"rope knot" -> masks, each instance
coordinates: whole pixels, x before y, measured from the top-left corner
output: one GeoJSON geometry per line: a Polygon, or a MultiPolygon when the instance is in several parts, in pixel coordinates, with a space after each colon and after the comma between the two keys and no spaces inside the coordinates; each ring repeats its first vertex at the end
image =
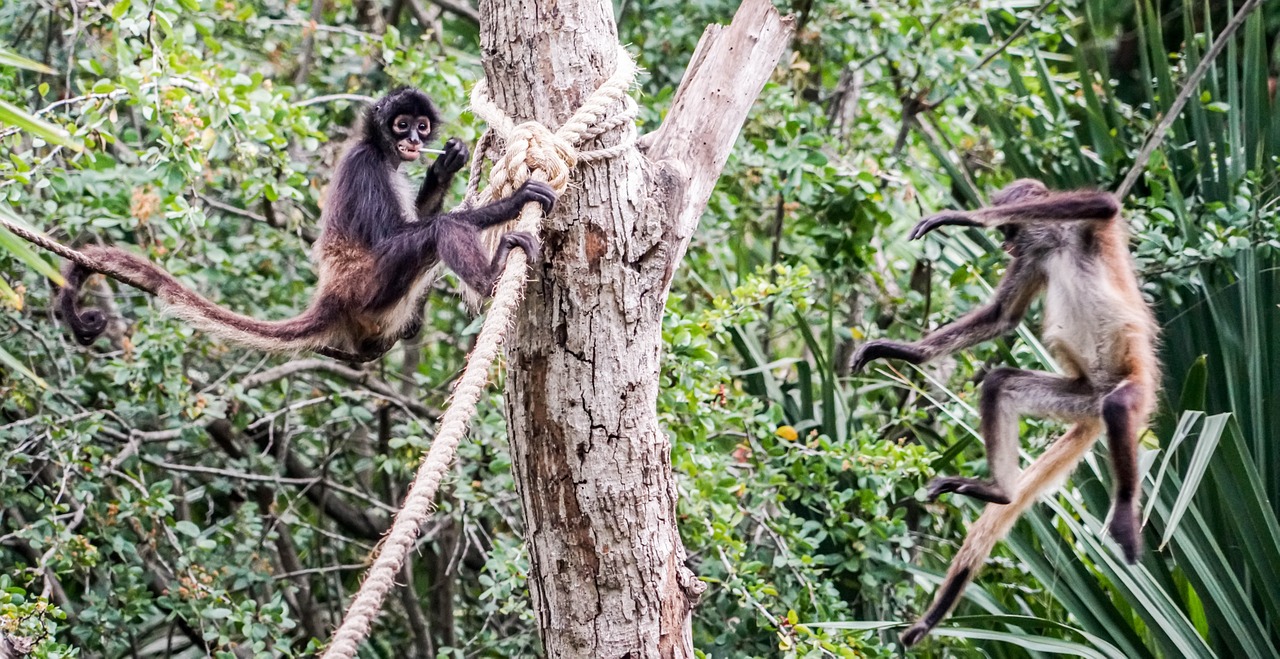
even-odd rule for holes
{"type": "Polygon", "coordinates": [[[569,176],[578,161],[577,149],[568,140],[535,121],[528,121],[515,126],[507,137],[505,152],[491,172],[491,184],[499,197],[509,195],[514,189],[537,173],[560,193],[567,187],[569,176]]]}
{"type": "Polygon", "coordinates": [[[560,193],[568,187],[568,178],[578,163],[598,161],[616,157],[635,146],[635,132],[636,103],[626,94],[634,80],[637,69],[634,61],[624,48],[618,46],[615,73],[593,92],[564,124],[554,131],[533,120],[517,124],[491,98],[486,80],[481,79],[471,90],[471,112],[489,124],[489,130],[483,135],[472,163],[466,198],[468,206],[480,205],[509,195],[537,172],[560,193]],[[596,150],[578,150],[583,144],[619,127],[628,127],[627,133],[616,145],[596,150]],[[488,186],[482,191],[479,186],[484,159],[495,144],[500,146],[500,154],[490,172],[488,186]]]}

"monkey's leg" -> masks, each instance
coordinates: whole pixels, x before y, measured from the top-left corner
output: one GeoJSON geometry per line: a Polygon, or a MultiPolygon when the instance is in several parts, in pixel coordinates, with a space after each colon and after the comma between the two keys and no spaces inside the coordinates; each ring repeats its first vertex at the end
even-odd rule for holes
{"type": "Polygon", "coordinates": [[[512,247],[520,247],[526,251],[531,262],[538,258],[538,246],[532,235],[522,232],[511,232],[504,236],[491,260],[487,256],[479,241],[478,229],[448,216],[442,216],[433,223],[436,234],[436,249],[440,259],[470,287],[481,295],[488,297],[512,247]]]}
{"type": "Polygon", "coordinates": [[[375,265],[374,279],[376,290],[365,305],[366,311],[381,312],[399,304],[419,304],[420,300],[406,300],[414,285],[426,272],[438,262],[437,253],[438,221],[405,223],[396,234],[382,241],[374,251],[375,265]]]}
{"type": "Polygon", "coordinates": [[[1071,420],[1094,416],[1097,408],[1098,394],[1086,381],[1039,372],[1000,367],[990,372],[983,381],[980,408],[981,421],[980,430],[986,449],[991,480],[957,477],[938,477],[929,484],[930,500],[949,492],[967,495],[989,503],[1008,504],[1016,493],[1018,474],[1018,425],[1020,416],[1049,417],[1071,420]]]}
{"type": "Polygon", "coordinates": [[[1109,527],[1110,533],[1122,549],[1126,560],[1130,563],[1135,563],[1141,550],[1141,532],[1138,511],[1138,434],[1144,413],[1144,391],[1141,385],[1131,379],[1123,382],[1102,399],[1101,412],[1108,439],[1115,485],[1112,517],[1109,527]]]}
{"type": "Polygon", "coordinates": [[[895,358],[918,364],[999,336],[1013,329],[1025,314],[1034,297],[1043,285],[1044,279],[1039,269],[1023,259],[1015,258],[1010,264],[992,299],[988,304],[937,330],[918,342],[904,343],[885,340],[876,340],[864,344],[854,356],[852,370],[856,372],[875,359],[884,358],[895,358]]]}

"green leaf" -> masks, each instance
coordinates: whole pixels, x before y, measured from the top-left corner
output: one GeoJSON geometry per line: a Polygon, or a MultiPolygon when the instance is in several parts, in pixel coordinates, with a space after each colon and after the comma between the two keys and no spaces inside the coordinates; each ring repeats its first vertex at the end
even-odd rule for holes
{"type": "Polygon", "coordinates": [[[77,151],[84,151],[83,144],[74,138],[64,129],[41,119],[5,101],[0,100],[0,123],[7,124],[36,135],[49,142],[67,147],[77,151]]]}
{"type": "MultiPolygon", "coordinates": [[[[4,249],[20,260],[29,265],[35,271],[51,280],[59,286],[65,285],[65,281],[58,269],[50,264],[34,251],[28,243],[11,232],[6,228],[0,226],[0,249],[4,249]]],[[[5,205],[0,205],[0,218],[33,231],[28,225],[15,215],[5,205]]]]}
{"type": "Polygon", "coordinates": [[[10,368],[15,372],[27,378],[43,389],[48,389],[49,385],[41,378],[29,369],[20,361],[2,348],[0,348],[0,364],[4,364],[10,368]]]}
{"type": "Polygon", "coordinates": [[[1161,549],[1168,542],[1196,492],[1213,454],[1231,415],[1225,413],[1212,416],[1205,419],[1196,447],[1173,506],[1161,543],[1161,549]]]}
{"type": "Polygon", "coordinates": [[[6,49],[0,49],[0,66],[8,66],[37,72],[45,74],[55,74],[56,70],[44,64],[16,54],[6,49]]]}
{"type": "Polygon", "coordinates": [[[944,627],[933,630],[933,635],[986,641],[994,641],[1006,643],[1031,651],[1085,657],[1092,659],[1110,659],[1124,655],[1107,655],[1085,644],[1044,636],[959,627],[944,627]]]}
{"type": "Polygon", "coordinates": [[[9,304],[17,310],[21,310],[23,303],[23,298],[2,278],[0,278],[0,299],[7,300],[9,304]]]}

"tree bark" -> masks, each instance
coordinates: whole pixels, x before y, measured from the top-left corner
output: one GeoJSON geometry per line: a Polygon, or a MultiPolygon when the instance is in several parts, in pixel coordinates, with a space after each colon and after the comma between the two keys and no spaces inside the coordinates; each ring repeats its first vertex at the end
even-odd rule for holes
{"type": "MultiPolygon", "coordinates": [[[[691,610],[705,586],[684,564],[686,556],[677,528],[675,479],[670,466],[670,444],[656,417],[663,312],[672,277],[749,109],[790,40],[791,20],[780,17],[767,0],[746,0],[730,27],[712,26],[706,31],[661,129],[618,158],[578,166],[569,188],[543,226],[543,261],[535,266],[515,327],[508,336],[507,416],[516,481],[522,500],[531,561],[530,587],[548,657],[692,657],[691,610]]],[[[555,129],[614,71],[617,37],[610,0],[481,1],[483,63],[493,98],[516,122],[533,119],[555,129]]],[[[614,130],[586,149],[616,144],[623,133],[614,130]]]]}

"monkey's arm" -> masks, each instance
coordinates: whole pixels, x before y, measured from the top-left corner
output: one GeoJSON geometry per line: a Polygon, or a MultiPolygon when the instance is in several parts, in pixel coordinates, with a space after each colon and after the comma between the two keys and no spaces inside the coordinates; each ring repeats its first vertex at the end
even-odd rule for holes
{"type": "Polygon", "coordinates": [[[939,329],[920,341],[911,344],[886,340],[876,340],[864,344],[853,357],[852,370],[856,372],[875,359],[886,358],[901,359],[910,363],[919,364],[1002,335],[1013,329],[1025,315],[1033,299],[1043,285],[1043,275],[1027,261],[1015,258],[1010,264],[1006,273],[988,304],[939,329]]]}
{"type": "Polygon", "coordinates": [[[1038,197],[1031,200],[989,207],[974,211],[944,211],[924,218],[910,231],[909,240],[918,239],[938,227],[948,225],[998,227],[1003,225],[1050,221],[1110,221],[1118,217],[1121,209],[1117,200],[1110,193],[1095,191],[1077,191],[1038,197]]]}
{"type": "Polygon", "coordinates": [[[481,229],[505,223],[516,218],[526,203],[535,202],[541,205],[544,215],[549,215],[554,208],[556,197],[555,191],[549,184],[534,180],[527,181],[509,197],[495,201],[485,206],[471,209],[454,211],[440,216],[481,229]]]}
{"type": "Polygon", "coordinates": [[[415,208],[419,219],[439,214],[444,200],[456,172],[460,171],[469,160],[469,151],[459,138],[451,138],[444,144],[444,153],[438,157],[429,168],[423,183],[416,197],[415,208]]]}

